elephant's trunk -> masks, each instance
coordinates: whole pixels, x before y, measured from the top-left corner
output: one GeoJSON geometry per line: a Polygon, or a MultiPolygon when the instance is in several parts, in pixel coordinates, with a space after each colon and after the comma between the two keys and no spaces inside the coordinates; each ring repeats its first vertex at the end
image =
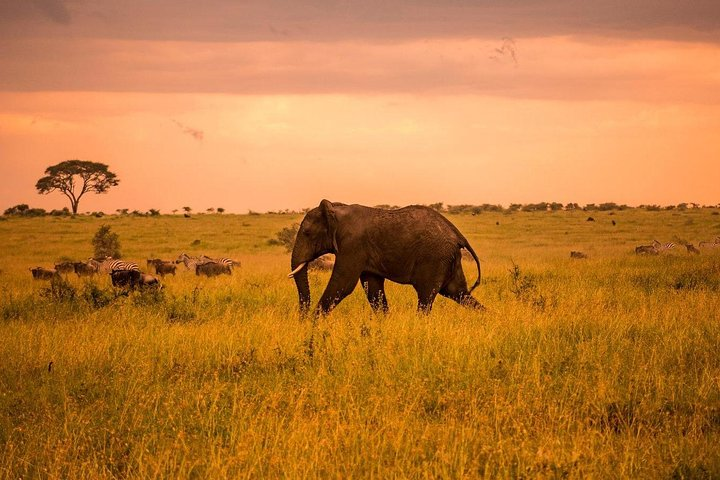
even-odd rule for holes
{"type": "Polygon", "coordinates": [[[294,249],[292,257],[291,264],[292,271],[290,275],[295,281],[298,292],[300,312],[303,316],[309,311],[311,299],[310,294],[310,290],[308,276],[308,268],[307,264],[295,251],[294,249]]]}
{"type": "Polygon", "coordinates": [[[311,299],[310,296],[310,290],[308,276],[308,269],[306,264],[293,278],[294,278],[298,292],[300,312],[303,316],[309,311],[311,299]]]}

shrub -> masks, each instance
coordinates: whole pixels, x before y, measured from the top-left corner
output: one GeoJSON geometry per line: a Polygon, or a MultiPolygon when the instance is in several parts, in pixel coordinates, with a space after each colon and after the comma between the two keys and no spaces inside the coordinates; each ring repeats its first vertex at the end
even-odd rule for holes
{"type": "Polygon", "coordinates": [[[59,276],[56,276],[51,279],[49,286],[40,291],[40,296],[57,301],[71,301],[75,299],[77,293],[75,288],[66,280],[59,276]]]}
{"type": "Polygon", "coordinates": [[[299,225],[296,223],[289,227],[284,228],[276,234],[276,238],[268,240],[268,245],[275,245],[284,246],[287,252],[292,251],[299,228],[299,225]]]}
{"type": "Polygon", "coordinates": [[[110,256],[114,258],[121,258],[120,245],[119,239],[117,234],[111,231],[111,226],[104,224],[97,231],[92,241],[94,249],[94,258],[103,258],[107,256],[110,256]]]}
{"type": "Polygon", "coordinates": [[[96,284],[89,282],[85,284],[82,292],[81,297],[87,304],[96,309],[102,308],[111,304],[117,297],[113,289],[105,289],[99,288],[96,284]]]}
{"type": "Polygon", "coordinates": [[[56,209],[51,210],[49,214],[52,216],[70,216],[71,214],[70,210],[66,207],[64,207],[64,208],[60,210],[56,209]]]}
{"type": "Polygon", "coordinates": [[[540,293],[533,277],[522,273],[518,265],[513,263],[513,268],[509,269],[511,284],[510,290],[518,300],[527,303],[540,310],[544,310],[547,305],[547,300],[546,296],[540,293]]]}
{"type": "Polygon", "coordinates": [[[19,204],[9,208],[4,211],[4,215],[11,216],[25,216],[32,217],[45,216],[47,213],[45,209],[39,208],[31,208],[26,204],[19,204]]]}

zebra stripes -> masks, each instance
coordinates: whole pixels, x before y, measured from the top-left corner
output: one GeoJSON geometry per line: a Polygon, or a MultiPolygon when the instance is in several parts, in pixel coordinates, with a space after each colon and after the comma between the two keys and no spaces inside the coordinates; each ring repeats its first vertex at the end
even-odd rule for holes
{"type": "Polygon", "coordinates": [[[201,261],[218,263],[224,266],[231,268],[234,266],[239,266],[239,262],[237,262],[227,257],[213,258],[206,255],[202,255],[199,257],[201,261]]]}
{"type": "Polygon", "coordinates": [[[656,250],[658,253],[662,253],[664,251],[669,250],[675,247],[676,245],[674,242],[662,243],[656,240],[653,241],[653,246],[656,250]]]}
{"type": "Polygon", "coordinates": [[[652,245],[640,245],[635,248],[635,253],[639,255],[658,255],[663,252],[674,248],[677,245],[673,242],[662,243],[654,239],[652,245]]]}
{"type": "Polygon", "coordinates": [[[202,254],[200,257],[194,257],[190,256],[183,252],[176,261],[176,263],[182,263],[190,270],[195,271],[196,266],[208,263],[216,263],[222,265],[223,267],[230,268],[237,266],[239,267],[240,263],[232,259],[226,257],[214,258],[202,254]]]}
{"type": "Polygon", "coordinates": [[[138,264],[133,262],[127,262],[122,260],[118,260],[108,257],[101,261],[89,258],[88,263],[99,271],[106,273],[110,273],[114,271],[140,271],[138,264]]]}
{"type": "Polygon", "coordinates": [[[175,262],[178,263],[183,263],[186,267],[186,268],[190,270],[195,271],[196,265],[204,263],[200,258],[196,257],[192,257],[186,254],[187,253],[182,253],[175,262]]]}

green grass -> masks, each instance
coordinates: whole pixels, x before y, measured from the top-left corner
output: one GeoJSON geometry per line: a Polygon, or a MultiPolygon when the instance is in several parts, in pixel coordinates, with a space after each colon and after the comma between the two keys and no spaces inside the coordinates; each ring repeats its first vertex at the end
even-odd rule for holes
{"type": "MultiPolygon", "coordinates": [[[[269,246],[266,241],[301,217],[284,215],[205,215],[193,216],[11,219],[0,223],[0,478],[476,478],[480,476],[519,478],[719,478],[720,470],[720,252],[689,256],[683,246],[658,257],[637,257],[633,247],[657,240],[709,240],[720,234],[720,220],[708,210],[649,212],[632,210],[614,214],[575,212],[462,215],[449,217],[466,234],[483,262],[483,284],[473,293],[489,310],[479,314],[440,298],[428,317],[415,314],[416,297],[410,286],[388,285],[389,315],[374,316],[359,288],[328,317],[315,322],[298,318],[295,284],[286,278],[290,260],[282,247],[269,246]],[[228,256],[243,261],[232,277],[198,278],[185,270],[165,279],[164,293],[115,296],[106,277],[87,282],[70,277],[70,288],[50,290],[48,283],[32,281],[28,267],[49,266],[61,258],[84,259],[92,254],[91,236],[105,222],[119,235],[124,256],[141,264],[149,257],[175,258],[181,252],[228,256]],[[588,253],[588,260],[570,260],[570,249],[588,253]]],[[[330,274],[311,273],[313,300],[317,300],[330,274]]],[[[466,277],[474,282],[473,264],[465,263],[466,277]]]]}

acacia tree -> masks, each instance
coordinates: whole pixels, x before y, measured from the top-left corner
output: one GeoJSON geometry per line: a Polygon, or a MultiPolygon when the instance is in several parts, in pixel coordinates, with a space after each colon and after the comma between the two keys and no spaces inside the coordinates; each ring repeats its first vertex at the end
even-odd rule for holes
{"type": "Polygon", "coordinates": [[[118,185],[119,181],[116,174],[108,170],[108,165],[96,162],[77,160],[67,160],[46,169],[45,176],[37,181],[36,188],[39,194],[47,194],[56,190],[64,194],[70,201],[73,214],[77,213],[79,201],[86,192],[93,192],[97,194],[105,193],[113,186],[118,185]]]}

